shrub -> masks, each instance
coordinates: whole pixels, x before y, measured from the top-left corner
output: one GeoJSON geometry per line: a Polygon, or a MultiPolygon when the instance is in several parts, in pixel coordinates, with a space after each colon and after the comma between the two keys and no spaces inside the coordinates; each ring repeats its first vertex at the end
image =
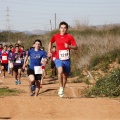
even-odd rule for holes
{"type": "Polygon", "coordinates": [[[94,95],[97,96],[111,96],[109,97],[116,96],[120,96],[120,69],[116,69],[118,70],[115,70],[108,75],[104,77],[102,77],[97,80],[95,85],[87,90],[87,95],[90,96],[94,95]]]}

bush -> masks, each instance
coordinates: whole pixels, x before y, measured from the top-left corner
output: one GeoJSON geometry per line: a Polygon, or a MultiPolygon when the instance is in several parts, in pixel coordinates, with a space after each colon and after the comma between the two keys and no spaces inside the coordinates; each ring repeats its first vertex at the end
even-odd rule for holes
{"type": "Polygon", "coordinates": [[[95,85],[87,90],[87,95],[90,96],[94,95],[97,96],[111,96],[109,97],[116,96],[120,96],[120,69],[116,69],[118,70],[114,70],[114,71],[110,73],[110,75],[103,77],[102,77],[97,80],[95,85]]]}

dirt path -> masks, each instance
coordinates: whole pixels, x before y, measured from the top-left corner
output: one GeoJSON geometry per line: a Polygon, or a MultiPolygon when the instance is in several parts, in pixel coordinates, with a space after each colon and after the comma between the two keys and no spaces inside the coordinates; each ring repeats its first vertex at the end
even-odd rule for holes
{"type": "Polygon", "coordinates": [[[45,79],[44,84],[45,82],[45,84],[41,90],[40,95],[37,97],[33,97],[29,96],[28,83],[27,77],[22,77],[22,84],[18,86],[19,85],[14,85],[14,81],[13,77],[9,76],[8,76],[4,79],[0,76],[0,81],[4,82],[3,83],[0,87],[5,86],[10,88],[14,88],[26,91],[18,96],[13,96],[1,97],[0,100],[0,119],[25,120],[120,120],[120,101],[118,100],[106,98],[85,98],[81,96],[80,91],[86,87],[86,85],[82,83],[77,84],[69,83],[68,83],[66,88],[65,91],[65,97],[63,98],[58,97],[57,92],[58,87],[59,85],[57,81],[55,80],[49,79],[45,79]]]}

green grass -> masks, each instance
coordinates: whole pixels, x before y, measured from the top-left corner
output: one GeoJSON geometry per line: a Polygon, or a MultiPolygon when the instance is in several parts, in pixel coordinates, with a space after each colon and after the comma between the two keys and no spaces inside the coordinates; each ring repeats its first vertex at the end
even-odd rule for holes
{"type": "Polygon", "coordinates": [[[3,88],[0,88],[0,96],[15,96],[22,92],[23,91],[21,91],[14,89],[10,89],[7,87],[3,88]]]}

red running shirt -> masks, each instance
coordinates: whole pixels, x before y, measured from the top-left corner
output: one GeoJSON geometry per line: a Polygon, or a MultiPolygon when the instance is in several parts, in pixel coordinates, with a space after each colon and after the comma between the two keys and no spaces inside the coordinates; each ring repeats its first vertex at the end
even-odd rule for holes
{"type": "Polygon", "coordinates": [[[8,64],[8,52],[6,51],[2,51],[2,63],[7,64],[8,64]]]}
{"type": "MultiPolygon", "coordinates": [[[[23,51],[20,47],[19,49],[19,52],[22,53],[23,53],[23,51]]],[[[15,48],[13,48],[12,53],[15,53],[15,48]]]]}
{"type": "MultiPolygon", "coordinates": [[[[61,51],[66,50],[68,50],[69,51],[69,55],[70,55],[70,49],[69,48],[65,48],[65,45],[63,44],[67,43],[69,45],[76,46],[76,42],[72,35],[66,33],[65,35],[61,35],[58,33],[59,34],[55,34],[50,41],[52,43],[56,42],[56,53],[55,57],[58,59],[60,59],[60,51],[63,50],[61,51]]],[[[67,54],[67,53],[66,52],[66,54],[67,54]]]]}
{"type": "Polygon", "coordinates": [[[55,52],[51,52],[52,56],[51,55],[51,60],[54,61],[56,57],[56,50],[55,52]]]}

